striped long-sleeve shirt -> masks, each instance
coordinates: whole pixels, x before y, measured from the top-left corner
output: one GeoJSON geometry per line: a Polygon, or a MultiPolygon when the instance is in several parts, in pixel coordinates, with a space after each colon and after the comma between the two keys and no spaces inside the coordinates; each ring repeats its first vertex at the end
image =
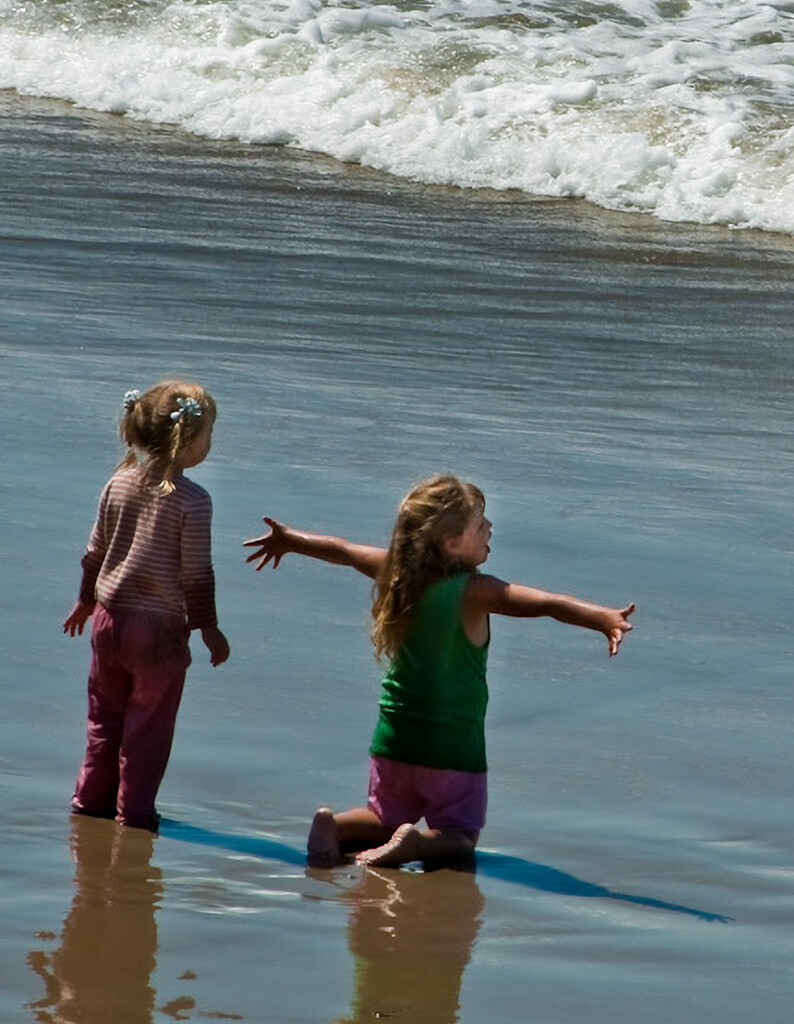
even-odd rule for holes
{"type": "Polygon", "coordinates": [[[83,573],[79,598],[86,603],[99,602],[109,610],[147,611],[176,617],[186,622],[190,630],[217,625],[214,576],[211,559],[211,498],[203,488],[181,475],[174,477],[175,491],[166,495],[142,485],[140,468],[119,470],[105,486],[100,499],[98,513],[82,563],[83,573]]]}

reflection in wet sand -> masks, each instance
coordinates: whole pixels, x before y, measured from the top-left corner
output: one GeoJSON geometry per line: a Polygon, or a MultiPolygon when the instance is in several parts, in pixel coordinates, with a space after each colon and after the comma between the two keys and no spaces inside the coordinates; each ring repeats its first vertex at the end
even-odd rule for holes
{"type": "Polygon", "coordinates": [[[161,872],[150,864],[155,836],[145,830],[129,829],[108,821],[76,816],[72,817],[71,850],[76,865],[73,903],[62,929],[60,946],[54,951],[33,950],[28,957],[29,966],[45,981],[46,996],[27,1005],[35,1020],[47,1024],[149,1024],[154,1008],[155,992],[150,983],[156,963],[157,935],[155,915],[162,893],[161,872]]]}
{"type": "Polygon", "coordinates": [[[354,992],[350,1015],[336,1024],[367,1024],[380,1018],[394,1024],[452,1024],[458,1020],[461,983],[480,925],[484,901],[472,872],[446,870],[430,873],[371,869],[366,870],[359,885],[347,895],[353,904],[348,920],[348,942],[354,958],[354,992]]]}

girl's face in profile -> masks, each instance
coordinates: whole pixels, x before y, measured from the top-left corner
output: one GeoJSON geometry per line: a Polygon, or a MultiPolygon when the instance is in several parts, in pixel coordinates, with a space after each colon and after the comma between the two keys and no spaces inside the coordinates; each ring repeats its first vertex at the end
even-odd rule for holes
{"type": "Polygon", "coordinates": [[[476,567],[484,563],[487,559],[490,552],[489,543],[492,533],[492,524],[485,516],[483,512],[474,514],[464,529],[458,536],[445,539],[443,543],[444,549],[448,555],[465,563],[476,567]]]}

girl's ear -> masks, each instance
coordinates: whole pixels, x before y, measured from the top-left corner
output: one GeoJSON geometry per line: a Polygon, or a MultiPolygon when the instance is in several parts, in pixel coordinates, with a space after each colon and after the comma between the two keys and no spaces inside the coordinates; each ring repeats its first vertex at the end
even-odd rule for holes
{"type": "Polygon", "coordinates": [[[460,553],[460,549],[459,547],[462,535],[444,537],[441,541],[441,548],[443,553],[452,559],[457,558],[460,553]]]}

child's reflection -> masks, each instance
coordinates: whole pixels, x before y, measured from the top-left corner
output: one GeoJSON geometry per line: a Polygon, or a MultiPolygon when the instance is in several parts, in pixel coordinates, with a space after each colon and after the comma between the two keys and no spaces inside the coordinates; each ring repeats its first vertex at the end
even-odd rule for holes
{"type": "Polygon", "coordinates": [[[484,901],[471,870],[443,870],[430,874],[369,868],[350,897],[353,903],[349,919],[349,945],[355,961],[354,992],[350,1016],[337,1024],[364,1024],[380,1018],[396,1024],[453,1024],[458,1019],[460,984],[477,935],[484,901]]]}
{"type": "Polygon", "coordinates": [[[28,957],[31,968],[45,981],[46,997],[28,1005],[37,1021],[56,1024],[150,1024],[156,995],[149,982],[156,963],[157,935],[155,913],[162,891],[160,870],[150,866],[154,837],[149,831],[126,828],[115,823],[81,816],[72,816],[71,848],[76,867],[73,903],[62,930],[60,947],[53,952],[34,951],[28,957]]]}

